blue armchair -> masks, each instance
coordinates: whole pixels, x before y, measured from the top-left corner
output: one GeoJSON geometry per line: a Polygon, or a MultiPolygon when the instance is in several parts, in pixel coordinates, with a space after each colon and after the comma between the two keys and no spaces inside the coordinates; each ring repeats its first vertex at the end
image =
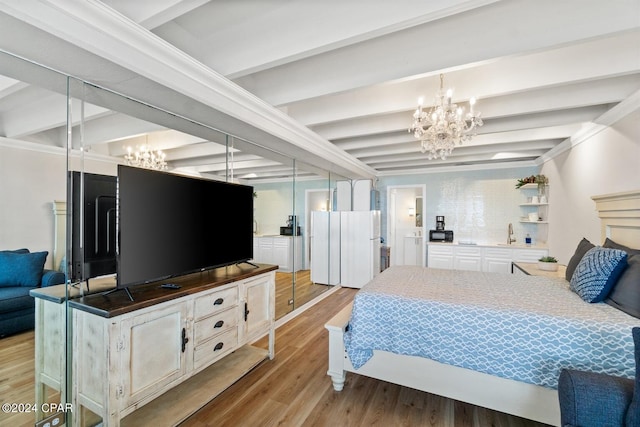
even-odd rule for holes
{"type": "Polygon", "coordinates": [[[632,331],[635,347],[636,375],[634,380],[607,375],[573,370],[563,370],[560,375],[558,390],[561,413],[561,426],[568,427],[640,427],[640,327],[635,327],[632,331]]]}

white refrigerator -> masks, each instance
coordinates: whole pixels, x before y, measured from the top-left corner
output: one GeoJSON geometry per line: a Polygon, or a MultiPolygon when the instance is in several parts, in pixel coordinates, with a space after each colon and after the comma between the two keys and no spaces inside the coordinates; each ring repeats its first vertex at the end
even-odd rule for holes
{"type": "Polygon", "coordinates": [[[376,276],[380,271],[380,211],[340,211],[340,261],[340,284],[345,287],[360,288],[376,276]]]}
{"type": "Polygon", "coordinates": [[[310,273],[312,282],[327,285],[338,285],[340,282],[340,234],[341,221],[340,212],[312,211],[311,216],[310,251],[310,273]]]}

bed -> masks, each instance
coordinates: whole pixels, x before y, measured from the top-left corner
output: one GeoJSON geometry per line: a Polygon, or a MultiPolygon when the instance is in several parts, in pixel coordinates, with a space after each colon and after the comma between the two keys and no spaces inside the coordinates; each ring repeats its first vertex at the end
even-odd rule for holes
{"type": "MultiPolygon", "coordinates": [[[[433,269],[411,266],[387,269],[360,290],[353,302],[325,325],[329,332],[329,375],[336,391],[342,390],[348,371],[553,425],[559,425],[560,413],[557,390],[557,379],[561,368],[576,368],[633,378],[635,371],[631,327],[640,325],[640,320],[604,303],[588,304],[581,300],[563,279],[433,269]]],[[[640,191],[594,197],[602,226],[602,239],[608,238],[620,244],[637,248],[640,241],[640,191]]]]}

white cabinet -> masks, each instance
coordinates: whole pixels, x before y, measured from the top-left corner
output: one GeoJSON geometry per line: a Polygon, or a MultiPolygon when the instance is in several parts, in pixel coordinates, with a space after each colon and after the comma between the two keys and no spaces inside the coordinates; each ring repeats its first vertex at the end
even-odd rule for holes
{"type": "Polygon", "coordinates": [[[511,273],[511,262],[536,262],[540,258],[547,255],[548,250],[540,248],[510,247],[482,246],[472,246],[436,243],[427,244],[427,266],[433,268],[438,268],[462,270],[505,273],[511,273]]]}
{"type": "Polygon", "coordinates": [[[191,381],[185,381],[197,375],[198,393],[213,398],[263,359],[274,355],[275,267],[262,265],[255,273],[245,271],[235,279],[223,269],[218,280],[184,284],[180,298],[171,299],[155,285],[147,287],[149,291],[134,292],[135,301],[127,304],[115,297],[113,306],[105,307],[105,296],[87,297],[71,301],[74,336],[72,404],[79,410],[74,412],[74,425],[87,425],[101,418],[104,426],[119,426],[122,420],[128,425],[176,424],[207,402],[194,402],[191,381]],[[253,347],[248,343],[269,334],[269,350],[253,347]],[[163,399],[175,390],[175,400],[183,396],[191,396],[185,401],[173,401],[169,406],[163,399]]]}
{"type": "Polygon", "coordinates": [[[420,236],[404,236],[404,259],[403,265],[413,265],[424,266],[423,245],[423,238],[420,236]]]}
{"type": "Polygon", "coordinates": [[[298,250],[301,245],[301,237],[293,237],[283,236],[273,238],[272,254],[273,258],[271,263],[279,266],[279,270],[286,272],[298,271],[301,260],[301,252],[298,250]],[[294,261],[299,266],[294,271],[294,261]]]}
{"type": "Polygon", "coordinates": [[[294,272],[302,269],[302,236],[263,236],[261,237],[254,237],[254,262],[259,263],[274,264],[279,266],[279,271],[288,272],[294,272]]]}
{"type": "Polygon", "coordinates": [[[458,270],[477,271],[482,271],[482,249],[474,246],[458,246],[454,248],[454,269],[458,270]]]}
{"type": "Polygon", "coordinates": [[[454,269],[454,250],[453,246],[437,245],[432,244],[427,246],[428,259],[427,266],[433,268],[450,269],[454,269]]]}
{"type": "Polygon", "coordinates": [[[254,258],[253,260],[257,263],[262,263],[280,265],[273,261],[277,258],[273,254],[274,237],[260,237],[258,238],[254,238],[254,243],[256,242],[258,243],[253,245],[258,247],[258,253],[254,252],[254,258]]]}
{"type": "Polygon", "coordinates": [[[507,248],[484,248],[483,267],[482,271],[488,272],[509,273],[511,272],[512,250],[507,248]]]}

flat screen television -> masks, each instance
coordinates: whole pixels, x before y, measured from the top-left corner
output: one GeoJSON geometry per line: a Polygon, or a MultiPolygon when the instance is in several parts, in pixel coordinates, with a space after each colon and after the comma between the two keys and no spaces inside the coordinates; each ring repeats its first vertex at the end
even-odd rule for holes
{"type": "Polygon", "coordinates": [[[117,287],[121,289],[140,284],[159,281],[182,275],[247,261],[253,258],[253,187],[249,186],[177,175],[170,173],[118,165],[118,240],[117,263],[117,287]]]}
{"type": "Polygon", "coordinates": [[[73,281],[80,281],[92,278],[116,273],[116,199],[117,177],[74,171],[70,172],[72,206],[71,210],[72,250],[69,264],[70,276],[73,281]]]}

